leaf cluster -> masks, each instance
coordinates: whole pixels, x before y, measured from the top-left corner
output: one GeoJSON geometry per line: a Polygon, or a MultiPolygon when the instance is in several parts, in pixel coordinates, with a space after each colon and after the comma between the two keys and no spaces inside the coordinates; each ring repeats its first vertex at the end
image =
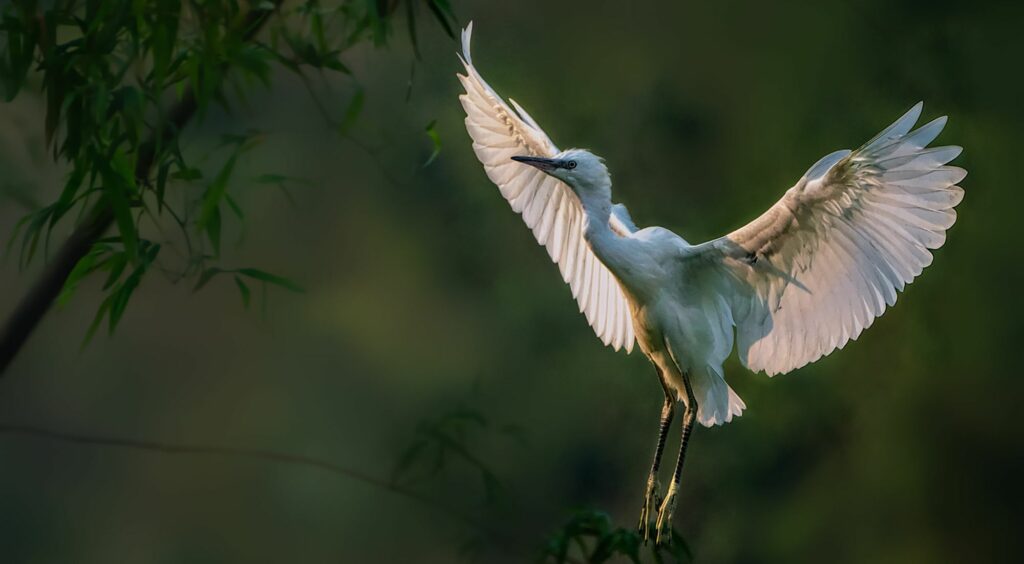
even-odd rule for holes
{"type": "MultiPolygon", "coordinates": [[[[105,319],[113,332],[133,293],[149,271],[160,270],[172,281],[190,279],[197,290],[219,274],[230,273],[245,305],[251,300],[248,282],[255,281],[294,290],[299,287],[287,279],[252,268],[230,268],[221,264],[222,238],[227,221],[244,222],[244,212],[238,200],[240,160],[265,138],[259,132],[225,135],[214,162],[193,162],[179,133],[192,118],[201,119],[215,105],[229,114],[254,86],[271,87],[278,68],[306,77],[309,73],[353,75],[343,58],[353,47],[365,43],[379,46],[387,43],[399,5],[405,5],[414,46],[416,5],[426,5],[449,35],[455,19],[446,0],[350,0],[302,2],[218,0],[20,0],[0,7],[0,93],[8,102],[28,91],[39,90],[45,99],[45,138],[54,159],[69,173],[57,198],[26,215],[16,226],[7,249],[17,248],[22,267],[47,250],[53,231],[70,217],[77,223],[110,221],[117,233],[96,242],[67,278],[60,300],[67,302],[82,279],[102,270],[106,295],[88,335],[105,319]]],[[[295,180],[267,172],[248,184],[270,184],[286,190],[295,180]]],[[[362,107],[362,90],[356,82],[354,101],[345,113],[344,123],[352,125],[362,107]]]]}
{"type": "MultiPolygon", "coordinates": [[[[641,563],[641,554],[646,547],[639,533],[633,528],[615,527],[607,513],[590,509],[583,509],[573,514],[567,523],[550,538],[542,554],[543,561],[561,564],[581,561],[576,555],[582,555],[582,561],[596,564],[606,562],[617,556],[624,557],[637,564],[641,563]]],[[[659,545],[652,543],[648,544],[651,557],[654,562],[661,563],[669,556],[673,562],[689,562],[693,560],[691,551],[677,531],[673,530],[670,543],[659,545]]]]}
{"type": "Polygon", "coordinates": [[[502,486],[496,474],[474,449],[473,444],[483,436],[492,437],[495,433],[521,441],[522,437],[519,429],[513,426],[492,424],[479,410],[466,407],[458,407],[435,418],[422,421],[417,425],[414,438],[398,457],[392,476],[392,483],[403,485],[413,485],[438,475],[455,463],[467,468],[480,477],[484,493],[484,505],[493,502],[501,492],[502,486]]]}

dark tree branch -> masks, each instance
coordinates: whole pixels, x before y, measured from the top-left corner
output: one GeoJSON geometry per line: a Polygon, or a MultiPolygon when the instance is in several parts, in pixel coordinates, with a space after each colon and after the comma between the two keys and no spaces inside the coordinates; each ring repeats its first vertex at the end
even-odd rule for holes
{"type": "Polygon", "coordinates": [[[10,424],[0,423],[0,434],[34,437],[74,444],[132,449],[167,454],[185,454],[218,456],[254,459],[302,466],[323,471],[360,482],[396,494],[432,508],[440,509],[454,518],[474,526],[478,524],[475,519],[439,505],[427,497],[413,490],[377,477],[328,461],[308,456],[258,449],[205,445],[186,445],[135,439],[99,436],[88,434],[60,431],[32,425],[10,424]]]}
{"type": "MultiPolygon", "coordinates": [[[[0,330],[0,378],[4,375],[8,367],[63,288],[65,281],[79,261],[89,252],[93,245],[110,228],[114,218],[111,206],[104,200],[100,200],[82,223],[78,225],[46,266],[38,281],[19,302],[0,330]]],[[[140,185],[147,183],[160,148],[173,141],[195,114],[198,106],[194,92],[190,88],[178,103],[171,108],[163,125],[138,149],[135,172],[136,183],[140,185]]],[[[274,10],[252,10],[247,14],[241,29],[245,41],[252,40],[269,18],[274,10]]],[[[275,11],[284,0],[273,0],[275,11]]]]}

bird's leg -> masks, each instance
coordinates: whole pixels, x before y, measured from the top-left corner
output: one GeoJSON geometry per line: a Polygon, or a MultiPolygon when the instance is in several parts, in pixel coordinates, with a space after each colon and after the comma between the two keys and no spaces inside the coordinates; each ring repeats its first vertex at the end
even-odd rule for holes
{"type": "Polygon", "coordinates": [[[682,374],[687,398],[683,419],[680,448],[673,478],[659,508],[656,526],[657,533],[656,544],[668,544],[672,537],[672,519],[687,446],[696,418],[698,407],[687,374],[682,374]]]}
{"type": "Polygon", "coordinates": [[[659,433],[652,465],[647,481],[638,529],[638,530],[645,543],[651,536],[650,526],[660,500],[657,498],[660,487],[657,476],[667,436],[674,414],[675,401],[666,385],[665,390],[665,399],[661,415],[659,433]]]}

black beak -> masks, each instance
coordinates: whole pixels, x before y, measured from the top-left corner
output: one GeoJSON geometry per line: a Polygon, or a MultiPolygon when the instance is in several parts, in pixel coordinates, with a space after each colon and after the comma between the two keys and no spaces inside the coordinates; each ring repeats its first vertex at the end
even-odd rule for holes
{"type": "Polygon", "coordinates": [[[512,156],[512,160],[533,166],[543,171],[548,172],[552,171],[560,167],[559,161],[555,159],[527,156],[512,156]]]}

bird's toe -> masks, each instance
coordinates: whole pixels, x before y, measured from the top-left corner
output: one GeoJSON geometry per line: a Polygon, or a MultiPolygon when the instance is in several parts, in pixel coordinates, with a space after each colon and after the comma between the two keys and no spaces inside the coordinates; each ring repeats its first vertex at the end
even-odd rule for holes
{"type": "Polygon", "coordinates": [[[665,497],[660,504],[657,515],[657,519],[655,527],[656,531],[656,544],[661,545],[667,545],[671,543],[672,537],[672,520],[675,507],[676,497],[676,483],[672,482],[669,487],[665,497]]]}
{"type": "Polygon", "coordinates": [[[658,491],[660,487],[656,480],[652,479],[648,481],[641,510],[639,522],[637,528],[639,535],[645,544],[652,536],[652,523],[656,518],[660,502],[658,491]]]}

